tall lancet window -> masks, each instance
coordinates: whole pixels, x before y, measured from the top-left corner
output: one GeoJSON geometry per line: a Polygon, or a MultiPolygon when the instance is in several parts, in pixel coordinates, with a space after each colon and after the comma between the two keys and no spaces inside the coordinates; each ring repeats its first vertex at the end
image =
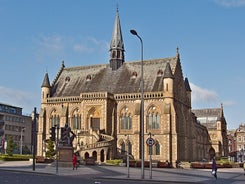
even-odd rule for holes
{"type": "Polygon", "coordinates": [[[57,114],[56,110],[54,110],[51,112],[50,119],[50,127],[52,127],[56,125],[59,125],[60,123],[60,118],[59,114],[57,114]]]}
{"type": "Polygon", "coordinates": [[[154,106],[153,106],[150,108],[149,109],[147,113],[147,126],[148,130],[155,130],[160,129],[160,114],[156,107],[154,106]]]}
{"type": "Polygon", "coordinates": [[[124,142],[120,145],[121,149],[120,147],[121,151],[121,154],[124,155],[126,154],[126,149],[125,151],[126,147],[124,142]]]}
{"type": "Polygon", "coordinates": [[[120,126],[121,130],[128,130],[132,129],[132,116],[127,107],[126,107],[122,109],[120,117],[120,126]]]}
{"type": "Polygon", "coordinates": [[[72,128],[75,129],[81,129],[81,116],[78,109],[75,109],[73,112],[71,119],[72,128]]]}

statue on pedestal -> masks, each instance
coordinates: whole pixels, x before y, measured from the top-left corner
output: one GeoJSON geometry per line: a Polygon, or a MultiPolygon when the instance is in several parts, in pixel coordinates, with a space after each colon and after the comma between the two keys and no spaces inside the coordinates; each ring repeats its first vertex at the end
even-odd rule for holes
{"type": "Polygon", "coordinates": [[[68,125],[68,123],[66,123],[64,127],[61,128],[61,142],[63,146],[69,146],[73,147],[72,146],[73,141],[76,136],[75,134],[68,125]]]}

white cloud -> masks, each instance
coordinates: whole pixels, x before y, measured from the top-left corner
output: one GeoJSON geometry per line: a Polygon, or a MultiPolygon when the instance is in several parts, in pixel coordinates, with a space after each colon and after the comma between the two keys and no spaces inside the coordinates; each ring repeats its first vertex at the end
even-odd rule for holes
{"type": "Polygon", "coordinates": [[[73,50],[76,51],[83,53],[86,52],[84,53],[89,53],[93,52],[93,49],[85,46],[85,45],[80,44],[76,44],[73,46],[73,50]]]}
{"type": "Polygon", "coordinates": [[[235,101],[233,101],[229,100],[231,101],[226,101],[222,102],[224,106],[233,106],[237,104],[235,101]]]}
{"type": "Polygon", "coordinates": [[[64,48],[63,39],[61,36],[57,35],[48,36],[44,36],[42,35],[39,40],[39,42],[40,46],[41,46],[45,49],[49,50],[50,51],[60,51],[64,48]]]}
{"type": "Polygon", "coordinates": [[[33,100],[38,98],[35,95],[35,94],[30,93],[30,92],[18,90],[18,89],[7,88],[7,87],[0,86],[0,102],[6,104],[15,106],[23,108],[23,110],[27,113],[31,113],[31,112],[35,105],[37,106],[37,105],[39,106],[40,104],[35,104],[34,106],[35,100],[33,100]]]}
{"type": "Polygon", "coordinates": [[[35,53],[36,57],[39,62],[44,62],[48,60],[50,60],[49,61],[54,59],[55,60],[64,53],[65,46],[65,42],[64,38],[58,35],[53,35],[49,36],[43,35],[39,35],[32,40],[34,40],[35,50],[36,50],[35,53]]]}
{"type": "Polygon", "coordinates": [[[202,88],[192,83],[190,83],[190,86],[192,90],[192,102],[197,103],[209,102],[213,102],[218,100],[218,96],[216,92],[215,91],[202,88]]]}
{"type": "Polygon", "coordinates": [[[85,38],[87,39],[82,39],[81,42],[83,43],[77,43],[73,45],[73,50],[76,51],[83,53],[92,53],[96,51],[108,51],[109,49],[109,45],[106,41],[100,40],[95,39],[97,38],[89,37],[85,38]]]}
{"type": "Polygon", "coordinates": [[[231,7],[238,7],[245,6],[245,0],[215,0],[216,3],[222,5],[222,6],[231,7]]]}

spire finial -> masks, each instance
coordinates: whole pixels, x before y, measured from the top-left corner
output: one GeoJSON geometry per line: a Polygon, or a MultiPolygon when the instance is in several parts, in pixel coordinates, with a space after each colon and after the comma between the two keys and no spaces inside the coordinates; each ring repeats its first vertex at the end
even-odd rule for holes
{"type": "Polygon", "coordinates": [[[176,50],[176,57],[179,58],[179,47],[177,47],[176,50]]]}

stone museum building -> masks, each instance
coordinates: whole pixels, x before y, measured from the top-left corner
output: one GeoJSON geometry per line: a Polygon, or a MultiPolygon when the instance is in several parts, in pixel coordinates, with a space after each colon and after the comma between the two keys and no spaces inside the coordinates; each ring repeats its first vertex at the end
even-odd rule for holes
{"type": "MultiPolygon", "coordinates": [[[[141,71],[142,61],[136,61],[133,62],[125,60],[125,51],[118,10],[117,11],[110,46],[108,63],[97,65],[66,67],[64,61],[51,84],[47,73],[45,74],[41,89],[41,104],[39,118],[39,124],[37,137],[38,141],[37,156],[45,156],[46,143],[50,136],[49,131],[52,126],[57,125],[63,128],[67,123],[76,136],[73,142],[74,152],[77,152],[84,159],[92,157],[98,162],[104,162],[109,159],[122,158],[126,155],[125,151],[129,151],[132,159],[141,160],[141,135],[144,139],[144,150],[145,160],[149,160],[149,148],[146,141],[150,134],[154,140],[152,155],[153,160],[176,162],[176,160],[187,161],[193,161],[208,158],[214,154],[223,155],[227,154],[222,144],[226,144],[223,139],[218,143],[213,143],[209,134],[210,130],[204,125],[200,123],[191,108],[191,90],[188,79],[183,77],[180,56],[178,49],[173,57],[151,59],[143,61],[144,95],[143,111],[144,117],[144,130],[141,132],[141,85],[141,71]]],[[[218,131],[224,133],[226,124],[218,125],[218,131]]]]}
{"type": "Polygon", "coordinates": [[[223,157],[221,156],[228,156],[229,154],[229,150],[227,134],[227,124],[224,115],[223,108],[223,107],[222,103],[220,108],[197,109],[192,110],[196,117],[198,122],[207,128],[209,136],[210,136],[210,140],[212,148],[208,151],[211,156],[223,157]]]}

